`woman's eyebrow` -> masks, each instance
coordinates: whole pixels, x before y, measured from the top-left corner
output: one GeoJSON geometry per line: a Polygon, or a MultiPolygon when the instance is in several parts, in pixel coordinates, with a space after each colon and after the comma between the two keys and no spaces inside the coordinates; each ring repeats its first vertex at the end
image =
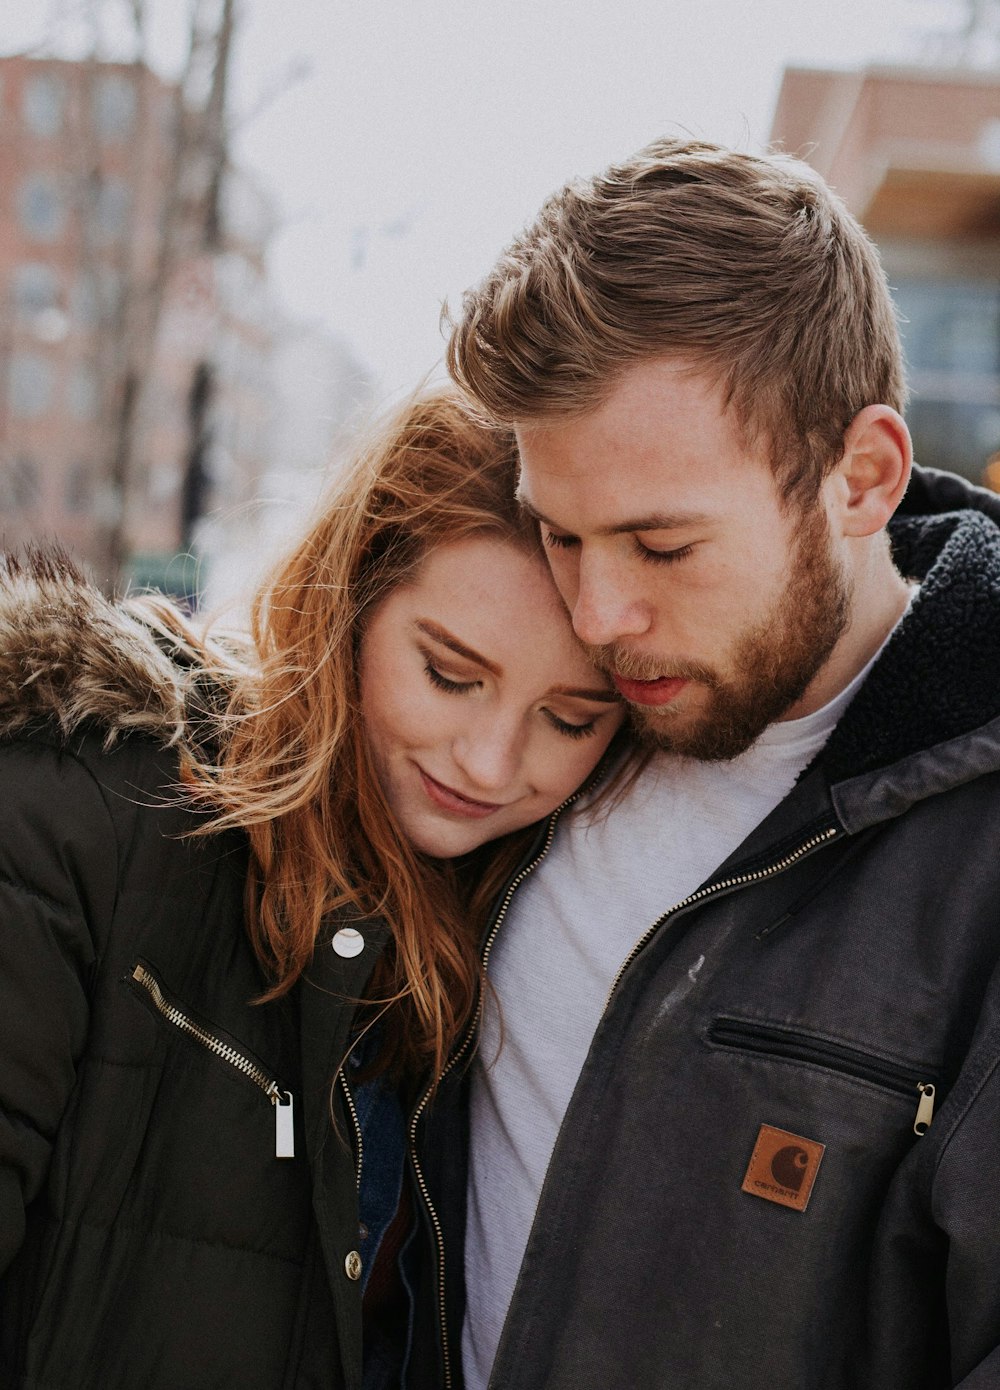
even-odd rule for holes
{"type": "Polygon", "coordinates": [[[415,626],[427,636],[464,658],[477,664],[496,677],[500,677],[503,673],[501,667],[466,645],[445,629],[428,620],[417,620],[415,626]]]}
{"type": "Polygon", "coordinates": [[[563,686],[555,686],[550,689],[549,694],[566,696],[607,703],[620,703],[620,698],[615,691],[604,688],[582,688],[563,686]]]}

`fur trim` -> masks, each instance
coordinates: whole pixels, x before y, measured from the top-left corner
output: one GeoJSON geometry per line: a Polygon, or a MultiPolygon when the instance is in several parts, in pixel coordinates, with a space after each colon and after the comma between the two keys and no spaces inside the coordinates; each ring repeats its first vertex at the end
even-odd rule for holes
{"type": "Polygon", "coordinates": [[[106,747],[127,734],[142,732],[167,747],[179,741],[184,733],[186,698],[193,674],[172,661],[141,622],[106,599],[84,576],[65,552],[28,550],[21,556],[0,556],[0,737],[11,737],[40,722],[54,723],[65,739],[87,723],[102,729],[106,747]]]}

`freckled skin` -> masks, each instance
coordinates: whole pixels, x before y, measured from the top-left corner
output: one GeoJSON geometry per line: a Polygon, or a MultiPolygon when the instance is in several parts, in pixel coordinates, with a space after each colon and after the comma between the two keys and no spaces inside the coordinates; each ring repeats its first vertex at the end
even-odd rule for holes
{"type": "Polygon", "coordinates": [[[605,677],[595,671],[574,634],[544,561],[504,540],[483,535],[438,547],[427,556],[413,581],[391,592],[370,617],[361,646],[360,687],[364,723],[383,789],[403,831],[420,851],[436,857],[454,857],[542,818],[558,806],[592,772],[624,716],[605,677]],[[447,633],[495,669],[454,651],[427,631],[447,633]],[[604,694],[603,700],[560,693],[557,686],[604,694]]]}

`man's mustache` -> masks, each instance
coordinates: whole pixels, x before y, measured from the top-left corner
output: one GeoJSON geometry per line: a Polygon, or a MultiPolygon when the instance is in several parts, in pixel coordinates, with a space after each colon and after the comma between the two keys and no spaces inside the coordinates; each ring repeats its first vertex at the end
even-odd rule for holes
{"type": "Polygon", "coordinates": [[[671,660],[667,662],[656,656],[632,651],[618,644],[583,645],[592,663],[604,672],[632,680],[653,680],[667,678],[695,681],[714,689],[721,684],[717,673],[710,667],[702,663],[682,660],[671,660]]]}

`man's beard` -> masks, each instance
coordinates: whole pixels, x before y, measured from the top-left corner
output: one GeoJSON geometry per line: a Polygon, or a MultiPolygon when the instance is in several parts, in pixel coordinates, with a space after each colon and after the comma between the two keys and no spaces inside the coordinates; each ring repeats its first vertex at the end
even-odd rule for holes
{"type": "Polygon", "coordinates": [[[629,705],[633,726],[643,744],[705,761],[728,760],[738,756],[803,696],[846,628],[850,611],[850,591],[845,577],[832,552],[827,517],[819,505],[802,514],[790,556],[791,573],[782,592],[767,615],[738,640],[731,664],[732,674],[724,678],[711,667],[697,662],[665,662],[610,645],[587,648],[599,668],[635,680],[671,676],[696,682],[709,692],[708,704],[696,722],[683,726],[684,713],[668,704],[664,707],[629,705]]]}

